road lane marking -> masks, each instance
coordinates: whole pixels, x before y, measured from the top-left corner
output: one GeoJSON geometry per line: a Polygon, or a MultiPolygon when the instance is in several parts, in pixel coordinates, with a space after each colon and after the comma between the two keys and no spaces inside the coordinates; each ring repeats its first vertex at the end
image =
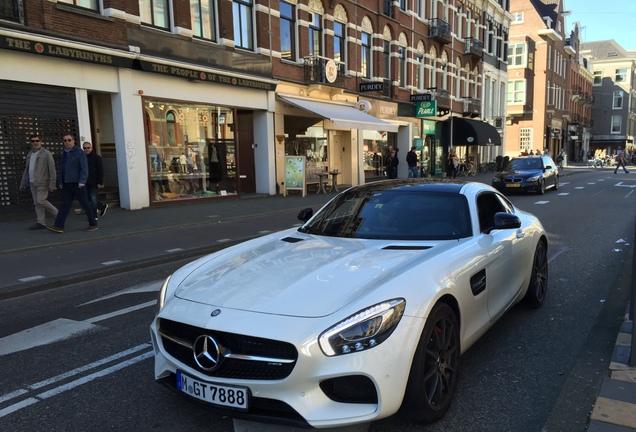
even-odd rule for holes
{"type": "Polygon", "coordinates": [[[538,201],[533,204],[537,205],[543,205],[549,203],[549,201],[545,201],[546,200],[542,201],[538,201]]]}
{"type": "Polygon", "coordinates": [[[171,253],[179,252],[185,250],[182,248],[172,248],[174,249],[170,249],[166,250],[166,252],[171,253]]]}
{"type": "MultiPolygon", "coordinates": [[[[0,418],[32,405],[43,400],[50,398],[59,394],[113,373],[152,357],[154,354],[152,350],[111,366],[75,380],[28,398],[22,401],[18,402],[0,410],[0,418]]],[[[150,347],[150,344],[144,344],[110,357],[111,361],[113,357],[123,353],[129,354],[141,346],[144,349],[150,347]]],[[[18,390],[2,397],[0,400],[9,400],[5,398],[11,394],[15,397],[29,393],[21,390],[18,390]]],[[[89,364],[84,367],[90,369],[89,364]]],[[[99,362],[95,362],[90,365],[94,365],[99,362]]],[[[103,358],[100,362],[105,362],[103,358]]]]}
{"type": "Polygon", "coordinates": [[[93,323],[101,321],[117,316],[121,315],[141,309],[156,305],[157,300],[154,300],[140,304],[109,313],[90,318],[81,322],[87,323],[93,323]]]}
{"type": "Polygon", "coordinates": [[[38,275],[36,276],[34,276],[18,279],[20,282],[30,282],[35,280],[44,279],[45,277],[46,276],[38,275]]]}
{"type": "Polygon", "coordinates": [[[55,383],[79,374],[106,364],[148,348],[152,346],[148,343],[145,343],[115,354],[110,356],[88,364],[72,370],[47,379],[28,386],[26,387],[31,390],[35,390],[55,383]]]}
{"type": "Polygon", "coordinates": [[[569,250],[569,248],[567,247],[563,247],[553,256],[548,261],[548,263],[550,263],[555,260],[558,256],[565,252],[569,250]]]}
{"type": "Polygon", "coordinates": [[[122,263],[124,261],[118,260],[111,260],[113,261],[109,261],[101,263],[102,265],[106,266],[118,264],[122,263]]]}
{"type": "Polygon", "coordinates": [[[157,301],[153,300],[144,303],[87,319],[82,321],[78,321],[62,318],[27,329],[0,339],[0,357],[6,355],[40,346],[47,345],[74,337],[89,331],[105,330],[107,328],[94,324],[96,323],[114,317],[145,308],[155,306],[157,301]]]}
{"type": "Polygon", "coordinates": [[[83,334],[90,331],[97,331],[100,327],[86,321],[82,322],[61,318],[13,334],[0,339],[0,357],[6,355],[40,346],[49,344],[70,338],[76,335],[83,334]]]}
{"type": "Polygon", "coordinates": [[[562,196],[566,196],[570,194],[568,193],[560,193],[557,195],[562,196]]]}
{"type": "Polygon", "coordinates": [[[80,304],[75,307],[80,307],[98,302],[125,295],[130,294],[144,293],[151,292],[158,292],[162,284],[165,279],[161,279],[147,283],[141,284],[113,293],[109,294],[87,302],[80,304]]]}
{"type": "Polygon", "coordinates": [[[96,379],[110,374],[149,358],[150,358],[155,354],[151,351],[140,355],[102,370],[76,380],[55,388],[39,394],[35,397],[42,399],[46,399],[61,393],[92,381],[96,379]]]}

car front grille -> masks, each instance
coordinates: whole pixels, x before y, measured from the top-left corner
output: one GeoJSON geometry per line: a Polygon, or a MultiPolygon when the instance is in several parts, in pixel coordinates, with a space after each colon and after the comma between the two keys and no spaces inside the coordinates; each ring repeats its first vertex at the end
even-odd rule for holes
{"type": "Polygon", "coordinates": [[[165,319],[159,319],[159,331],[163,346],[168,354],[180,362],[206,375],[213,377],[252,380],[278,380],[289,376],[295,366],[298,356],[297,350],[292,344],[279,341],[231,333],[209,330],[165,319]],[[194,358],[192,346],[197,338],[202,335],[207,335],[211,336],[226,349],[239,356],[266,359],[284,359],[289,362],[280,362],[239,358],[225,358],[217,369],[209,371],[199,368],[194,358]]]}
{"type": "Polygon", "coordinates": [[[519,183],[523,182],[523,179],[521,178],[505,178],[502,180],[506,183],[519,183]]]}

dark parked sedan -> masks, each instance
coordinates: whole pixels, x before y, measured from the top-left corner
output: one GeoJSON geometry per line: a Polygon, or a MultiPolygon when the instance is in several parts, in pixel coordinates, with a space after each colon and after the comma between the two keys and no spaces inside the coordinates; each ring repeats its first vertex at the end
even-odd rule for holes
{"type": "Polygon", "coordinates": [[[534,191],[540,194],[544,194],[547,188],[554,188],[556,191],[559,187],[559,172],[557,167],[553,160],[548,156],[532,156],[515,158],[511,160],[505,170],[496,175],[492,181],[492,186],[500,191],[505,193],[513,191],[534,191]]]}

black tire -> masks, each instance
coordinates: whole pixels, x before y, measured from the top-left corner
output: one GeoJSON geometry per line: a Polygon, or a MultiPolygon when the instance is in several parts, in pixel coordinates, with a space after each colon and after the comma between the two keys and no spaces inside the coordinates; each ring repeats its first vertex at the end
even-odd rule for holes
{"type": "Polygon", "coordinates": [[[544,302],[547,294],[548,284],[548,267],[547,248],[544,241],[539,241],[534,256],[531,277],[524,300],[531,308],[539,308],[544,302]]]}
{"type": "Polygon", "coordinates": [[[444,303],[439,303],[432,310],[426,323],[414,356],[401,409],[404,414],[413,421],[421,423],[428,423],[436,421],[442,418],[449,408],[456,391],[459,373],[460,342],[459,337],[459,325],[455,313],[451,307],[444,303]]]}
{"type": "Polygon", "coordinates": [[[546,188],[545,183],[545,179],[541,179],[539,182],[538,193],[541,195],[545,194],[546,188]]]}

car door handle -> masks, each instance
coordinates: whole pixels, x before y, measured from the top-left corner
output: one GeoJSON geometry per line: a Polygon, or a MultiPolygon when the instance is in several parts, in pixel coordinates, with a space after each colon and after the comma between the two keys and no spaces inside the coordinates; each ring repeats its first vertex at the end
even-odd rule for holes
{"type": "Polygon", "coordinates": [[[525,234],[522,229],[518,229],[516,233],[516,237],[518,238],[522,238],[526,235],[525,234]]]}

